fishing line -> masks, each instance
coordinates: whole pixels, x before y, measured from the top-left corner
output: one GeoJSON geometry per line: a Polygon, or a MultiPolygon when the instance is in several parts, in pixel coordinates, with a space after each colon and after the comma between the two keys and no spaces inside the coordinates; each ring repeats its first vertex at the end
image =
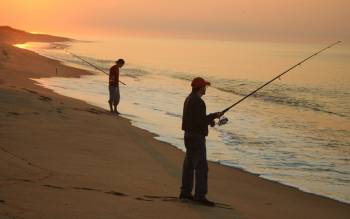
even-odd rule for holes
{"type": "MultiPolygon", "coordinates": [[[[88,64],[98,70],[106,74],[106,75],[110,75],[102,69],[95,65],[89,62],[77,55],[69,51],[66,50],[66,49],[64,50],[67,54],[68,53],[77,58],[88,64]]],[[[126,84],[119,80],[120,83],[126,86],[126,84]]]]}
{"type": "MultiPolygon", "coordinates": [[[[330,48],[342,42],[340,41],[338,41],[322,49],[308,57],[299,62],[280,74],[275,77],[261,86],[256,89],[233,104],[222,111],[220,111],[224,114],[232,108],[240,103],[247,98],[263,88],[269,84],[277,79],[280,79],[280,77],[305,62],[313,57],[330,48]]],[[[219,125],[223,125],[227,123],[228,121],[229,120],[225,117],[223,117],[219,119],[219,125]]]]}

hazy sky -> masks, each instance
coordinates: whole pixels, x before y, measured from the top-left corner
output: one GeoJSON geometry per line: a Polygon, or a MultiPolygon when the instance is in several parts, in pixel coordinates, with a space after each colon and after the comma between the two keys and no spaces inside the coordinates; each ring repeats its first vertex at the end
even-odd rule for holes
{"type": "Polygon", "coordinates": [[[55,33],[86,34],[121,34],[146,35],[224,39],[292,40],[345,40],[350,39],[350,0],[208,0],[78,0],[1,0],[0,13],[0,25],[8,25],[31,31],[55,33]]]}

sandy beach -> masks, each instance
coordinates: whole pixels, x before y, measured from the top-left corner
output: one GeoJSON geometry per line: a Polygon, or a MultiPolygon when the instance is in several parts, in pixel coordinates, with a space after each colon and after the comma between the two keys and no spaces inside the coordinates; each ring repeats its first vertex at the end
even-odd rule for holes
{"type": "MultiPolygon", "coordinates": [[[[24,42],[33,38],[11,38],[1,37],[0,48],[0,169],[0,219],[42,218],[253,218],[350,218],[350,205],[327,198],[303,192],[294,188],[260,178],[256,175],[214,163],[209,163],[209,189],[208,198],[218,203],[216,207],[207,207],[188,202],[182,202],[177,199],[181,177],[181,170],[184,153],[168,144],[156,140],[152,134],[132,126],[128,120],[111,114],[105,110],[92,106],[80,101],[58,95],[49,90],[37,85],[30,79],[56,76],[56,67],[60,76],[75,78],[90,72],[62,65],[57,61],[46,58],[32,52],[9,45],[24,42]]],[[[45,37],[37,40],[48,41],[45,37]]]]}

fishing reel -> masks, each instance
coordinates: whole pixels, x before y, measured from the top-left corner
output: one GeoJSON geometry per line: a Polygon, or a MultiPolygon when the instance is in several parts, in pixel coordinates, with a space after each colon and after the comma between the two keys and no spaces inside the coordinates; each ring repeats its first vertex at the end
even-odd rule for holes
{"type": "Polygon", "coordinates": [[[228,118],[224,116],[223,116],[219,118],[218,125],[220,126],[224,125],[228,122],[228,118]]]}
{"type": "MultiPolygon", "coordinates": [[[[223,116],[221,118],[220,116],[218,123],[217,121],[217,125],[221,126],[226,124],[228,122],[228,118],[227,118],[223,116]]],[[[214,120],[213,121],[210,125],[212,127],[214,127],[216,124],[214,120]]]]}

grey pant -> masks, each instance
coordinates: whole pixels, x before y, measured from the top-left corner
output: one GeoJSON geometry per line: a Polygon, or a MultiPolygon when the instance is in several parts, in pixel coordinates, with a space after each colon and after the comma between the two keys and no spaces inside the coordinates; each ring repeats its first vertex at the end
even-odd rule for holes
{"type": "Polygon", "coordinates": [[[205,136],[185,136],[184,140],[186,149],[186,155],[183,164],[182,184],[181,189],[181,194],[188,195],[192,192],[193,186],[193,181],[195,177],[195,198],[204,198],[207,192],[208,182],[208,164],[206,155],[206,151],[205,136]]]}
{"type": "Polygon", "coordinates": [[[114,105],[118,105],[120,101],[120,96],[119,87],[111,86],[109,86],[109,101],[108,101],[109,103],[114,105]]]}

